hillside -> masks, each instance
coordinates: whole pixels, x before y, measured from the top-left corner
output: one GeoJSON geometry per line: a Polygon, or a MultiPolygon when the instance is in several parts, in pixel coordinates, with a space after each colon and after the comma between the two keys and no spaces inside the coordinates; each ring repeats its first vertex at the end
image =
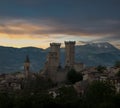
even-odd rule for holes
{"type": "MultiPolygon", "coordinates": [[[[32,47],[18,48],[6,47],[0,46],[0,71],[1,73],[6,72],[10,72],[23,71],[23,66],[26,55],[29,55],[31,64],[31,71],[36,72],[37,72],[41,69],[42,69],[46,60],[46,57],[49,50],[49,48],[45,50],[43,49],[32,47]]],[[[116,48],[112,45],[108,43],[89,43],[91,44],[81,45],[75,47],[75,56],[76,62],[82,62],[86,65],[88,66],[101,65],[99,64],[109,66],[113,65],[115,61],[120,60],[120,50],[116,48]]],[[[65,55],[65,49],[63,48],[61,48],[61,64],[64,65],[65,55]]]]}

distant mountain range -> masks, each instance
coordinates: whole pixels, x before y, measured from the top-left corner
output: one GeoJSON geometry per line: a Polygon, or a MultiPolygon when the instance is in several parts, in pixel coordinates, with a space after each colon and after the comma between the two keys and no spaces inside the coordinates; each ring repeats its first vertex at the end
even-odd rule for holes
{"type": "MultiPolygon", "coordinates": [[[[0,46],[0,72],[2,73],[15,72],[19,71],[23,71],[23,66],[26,55],[29,55],[31,64],[31,71],[36,72],[40,71],[40,69],[42,69],[46,60],[46,57],[49,51],[49,48],[45,49],[45,50],[40,48],[30,47],[18,48],[6,47],[0,46]]],[[[75,61],[77,62],[81,62],[85,64],[87,66],[94,66],[101,65],[112,66],[115,62],[116,61],[120,60],[120,50],[115,47],[109,43],[105,42],[106,43],[91,43],[84,45],[81,46],[81,45],[75,47],[75,61]]],[[[64,65],[65,55],[65,49],[63,48],[61,48],[61,65],[64,65]]]]}

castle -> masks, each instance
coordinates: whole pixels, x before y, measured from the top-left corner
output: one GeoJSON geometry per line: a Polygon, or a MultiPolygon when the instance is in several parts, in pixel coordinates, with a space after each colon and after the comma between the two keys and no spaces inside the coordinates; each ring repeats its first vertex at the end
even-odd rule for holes
{"type": "Polygon", "coordinates": [[[45,64],[44,68],[41,74],[55,82],[62,82],[66,80],[66,77],[67,73],[70,69],[74,69],[78,72],[80,72],[84,67],[85,66],[81,63],[75,63],[75,43],[77,42],[73,41],[65,41],[65,63],[64,67],[61,67],[60,62],[60,49],[61,43],[50,43],[50,52],[48,53],[47,60],[45,64]]]}

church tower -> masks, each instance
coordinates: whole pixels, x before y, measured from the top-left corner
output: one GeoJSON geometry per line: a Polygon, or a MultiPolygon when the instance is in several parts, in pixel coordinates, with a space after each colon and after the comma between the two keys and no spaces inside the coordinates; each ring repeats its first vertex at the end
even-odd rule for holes
{"type": "Polygon", "coordinates": [[[75,53],[75,41],[65,41],[65,67],[70,67],[71,69],[74,65],[75,53]]]}
{"type": "Polygon", "coordinates": [[[26,57],[25,63],[24,61],[24,66],[25,78],[29,78],[30,74],[30,62],[28,54],[26,57]]]}

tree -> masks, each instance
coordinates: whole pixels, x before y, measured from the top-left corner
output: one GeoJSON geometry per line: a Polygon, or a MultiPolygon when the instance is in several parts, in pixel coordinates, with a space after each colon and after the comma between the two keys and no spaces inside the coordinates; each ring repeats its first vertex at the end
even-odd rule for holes
{"type": "Polygon", "coordinates": [[[120,92],[119,94],[115,94],[114,99],[113,97],[113,102],[115,105],[115,107],[113,108],[120,108],[120,92]]]}
{"type": "Polygon", "coordinates": [[[56,103],[60,105],[65,108],[74,108],[72,107],[78,108],[79,107],[81,103],[80,99],[77,94],[77,93],[73,87],[73,86],[68,87],[62,86],[64,87],[59,88],[57,92],[58,92],[59,95],[56,97],[56,103]]]}
{"type": "Polygon", "coordinates": [[[98,108],[116,108],[115,104],[112,102],[104,102],[100,104],[98,108]]]}
{"type": "Polygon", "coordinates": [[[116,76],[120,77],[120,69],[116,74],[116,76]]]}
{"type": "Polygon", "coordinates": [[[120,61],[116,61],[114,66],[118,68],[120,68],[120,61]]]}
{"type": "Polygon", "coordinates": [[[11,96],[5,91],[6,92],[1,92],[0,90],[0,108],[10,108],[11,107],[12,108],[13,106],[13,102],[14,98],[13,100],[12,96],[11,96]]]}
{"type": "Polygon", "coordinates": [[[115,94],[115,87],[109,83],[105,82],[95,81],[91,84],[90,84],[85,95],[85,101],[88,108],[90,107],[91,108],[96,108],[102,104],[104,105],[102,106],[110,106],[108,104],[112,102],[112,99],[115,94]]]}
{"type": "Polygon", "coordinates": [[[74,69],[71,69],[67,74],[67,80],[73,84],[78,81],[80,81],[84,78],[83,77],[81,73],[77,73],[74,69]]]}
{"type": "Polygon", "coordinates": [[[96,66],[98,67],[96,68],[98,72],[103,73],[106,69],[106,67],[101,65],[98,65],[100,66],[96,66]]]}

